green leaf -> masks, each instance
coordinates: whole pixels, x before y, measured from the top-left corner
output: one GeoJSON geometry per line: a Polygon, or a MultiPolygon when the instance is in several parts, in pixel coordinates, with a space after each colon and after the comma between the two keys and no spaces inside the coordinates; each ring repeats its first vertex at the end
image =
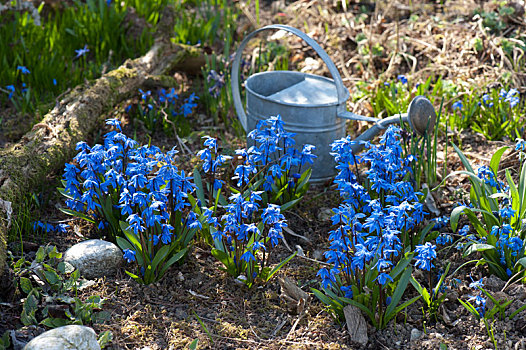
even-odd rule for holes
{"type": "Polygon", "coordinates": [[[302,198],[298,198],[287,202],[280,206],[280,210],[282,213],[287,210],[289,209],[299,202],[302,198]]]}
{"type": "Polygon", "coordinates": [[[199,339],[198,340],[197,338],[193,340],[189,345],[189,349],[192,350],[196,350],[197,348],[198,343],[199,339]]]}
{"type": "Polygon", "coordinates": [[[410,262],[413,258],[414,253],[408,253],[404,258],[399,261],[396,266],[392,269],[390,274],[389,274],[394,281],[400,273],[406,269],[410,262]]]}
{"type": "Polygon", "coordinates": [[[303,191],[304,186],[307,187],[306,189],[305,187],[305,192],[307,190],[310,184],[309,181],[311,177],[312,173],[312,168],[308,168],[306,171],[305,170],[298,181],[297,190],[298,191],[303,191]]]}
{"type": "Polygon", "coordinates": [[[522,257],[522,258],[518,260],[514,266],[515,269],[518,265],[522,265],[525,269],[526,267],[526,257],[522,257]]]}
{"type": "Polygon", "coordinates": [[[221,250],[216,249],[212,249],[211,254],[218,260],[223,263],[223,264],[226,268],[227,272],[231,275],[237,277],[236,274],[236,266],[233,260],[229,255],[229,254],[221,250]]]}
{"type": "Polygon", "coordinates": [[[495,152],[492,157],[490,163],[490,167],[493,171],[494,174],[497,174],[498,172],[499,167],[501,158],[504,153],[509,147],[505,146],[495,152]]]}
{"type": "Polygon", "coordinates": [[[80,218],[87,221],[91,223],[95,223],[95,221],[91,218],[86,215],[86,214],[69,209],[63,208],[59,208],[60,211],[68,215],[74,216],[78,218],[80,218]]]}
{"type": "Polygon", "coordinates": [[[424,300],[427,306],[429,306],[431,302],[431,298],[429,293],[426,288],[423,288],[417,280],[412,276],[411,277],[410,281],[413,286],[422,297],[424,300]]]}
{"type": "Polygon", "coordinates": [[[323,303],[328,306],[330,306],[332,303],[331,299],[326,296],[325,294],[318,290],[314,288],[311,288],[311,290],[316,297],[323,303]]]}
{"type": "Polygon", "coordinates": [[[197,196],[200,201],[202,206],[206,206],[206,203],[204,193],[203,184],[202,179],[200,173],[197,168],[194,168],[193,175],[194,184],[195,184],[197,188],[196,191],[197,196]]]}
{"type": "Polygon", "coordinates": [[[111,315],[110,312],[106,311],[100,311],[92,314],[91,319],[93,323],[97,324],[101,324],[110,320],[111,319],[111,315]]]}
{"type": "Polygon", "coordinates": [[[187,251],[188,251],[189,247],[185,247],[187,248],[184,248],[178,252],[167,261],[164,264],[164,265],[159,274],[159,277],[162,277],[168,268],[172,265],[177,262],[186,255],[187,251]]]}
{"type": "Polygon", "coordinates": [[[98,335],[97,342],[98,342],[101,349],[103,349],[111,343],[113,339],[113,335],[111,331],[104,331],[98,335]]]}
{"type": "Polygon", "coordinates": [[[516,315],[525,310],[526,310],[526,304],[524,305],[511,314],[510,313],[509,319],[512,320],[516,315]]]}
{"type": "Polygon", "coordinates": [[[467,301],[468,302],[465,302],[459,298],[457,300],[472,314],[478,319],[480,319],[480,315],[478,311],[473,307],[473,305],[467,301]]]}
{"type": "Polygon", "coordinates": [[[33,288],[31,281],[27,278],[23,277],[20,277],[20,286],[22,290],[24,293],[29,294],[33,288]]]}
{"type": "Polygon", "coordinates": [[[160,262],[164,261],[165,257],[166,258],[170,248],[171,247],[167,245],[163,245],[155,255],[151,265],[152,270],[155,272],[160,262]]]}
{"type": "Polygon", "coordinates": [[[455,151],[458,155],[460,159],[467,171],[471,172],[473,174],[475,173],[469,162],[462,152],[456,145],[452,143],[453,147],[455,151]]]}
{"type": "Polygon", "coordinates": [[[47,270],[43,272],[48,283],[52,284],[50,285],[55,285],[60,282],[60,278],[56,272],[52,270],[47,270]]]}
{"type": "Polygon", "coordinates": [[[41,246],[37,251],[35,261],[36,259],[36,262],[40,263],[45,259],[46,255],[44,248],[44,247],[41,246]]]}
{"type": "MultiPolygon", "coordinates": [[[[402,275],[400,279],[397,284],[390,303],[386,310],[385,317],[390,319],[389,317],[393,312],[395,308],[399,302],[402,296],[405,291],[408,284],[411,276],[412,270],[411,266],[408,266],[402,275]]],[[[384,324],[388,323],[388,319],[384,319],[384,324]]]]}
{"type": "Polygon", "coordinates": [[[468,256],[474,252],[479,251],[477,252],[481,252],[489,250],[496,250],[496,247],[488,244],[474,243],[467,247],[463,254],[463,257],[467,257],[468,256]]]}
{"type": "Polygon", "coordinates": [[[71,324],[72,323],[70,320],[62,318],[58,318],[48,317],[41,321],[40,324],[45,326],[49,328],[56,328],[71,324]]]}
{"type": "Polygon", "coordinates": [[[413,303],[417,301],[420,297],[421,296],[416,296],[397,307],[395,309],[392,313],[388,315],[386,313],[386,317],[384,319],[384,325],[388,325],[386,324],[395,316],[404,309],[406,308],[413,303]]]}
{"type": "Polygon", "coordinates": [[[460,216],[467,207],[465,206],[458,206],[452,210],[450,218],[450,224],[453,231],[455,232],[459,221],[460,216]]]}
{"type": "Polygon", "coordinates": [[[288,257],[277,265],[278,266],[274,267],[265,280],[267,282],[272,278],[275,273],[276,273],[297,254],[297,251],[296,251],[288,257]]]}
{"type": "Polygon", "coordinates": [[[125,236],[132,245],[134,248],[133,250],[137,252],[137,254],[142,253],[143,249],[142,245],[139,240],[137,236],[131,231],[127,229],[129,225],[127,222],[121,221],[120,220],[119,224],[125,236]]]}

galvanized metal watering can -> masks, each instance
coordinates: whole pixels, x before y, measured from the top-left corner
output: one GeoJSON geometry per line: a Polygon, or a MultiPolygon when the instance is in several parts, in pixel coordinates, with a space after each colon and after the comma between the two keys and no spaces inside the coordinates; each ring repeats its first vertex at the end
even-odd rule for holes
{"type": "MultiPolygon", "coordinates": [[[[242,42],[236,53],[232,67],[231,84],[236,111],[245,131],[249,132],[255,128],[258,121],[279,114],[284,121],[286,131],[296,133],[296,144],[300,147],[304,144],[315,144],[317,157],[312,168],[311,182],[320,182],[330,179],[336,175],[334,158],[329,154],[331,149],[330,145],[333,141],[346,136],[346,120],[356,120],[369,121],[375,124],[354,140],[370,140],[391,124],[407,121],[418,134],[422,135],[428,130],[432,130],[436,120],[436,112],[430,101],[422,96],[415,97],[410,104],[407,113],[399,114],[383,119],[372,118],[355,114],[346,110],[346,104],[349,94],[336,67],[327,54],[313,39],[298,29],[284,25],[269,25],[256,30],[247,36],[242,42]],[[252,75],[245,81],[246,97],[246,114],[242,104],[239,89],[239,71],[243,51],[249,40],[259,33],[267,30],[283,30],[298,36],[314,49],[327,66],[333,79],[311,74],[291,71],[275,71],[263,72],[252,75]]],[[[358,153],[363,146],[358,143],[352,151],[358,153]]]]}

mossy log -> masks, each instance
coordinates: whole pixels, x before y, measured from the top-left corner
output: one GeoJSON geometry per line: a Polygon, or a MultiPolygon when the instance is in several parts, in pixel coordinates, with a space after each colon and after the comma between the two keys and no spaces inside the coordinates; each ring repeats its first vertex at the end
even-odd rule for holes
{"type": "Polygon", "coordinates": [[[79,86],[69,93],[37,124],[15,144],[0,151],[0,277],[5,264],[7,232],[25,195],[33,190],[50,173],[57,172],[64,168],[64,163],[70,160],[74,153],[77,142],[85,140],[97,128],[102,126],[109,110],[115,105],[136,93],[138,89],[177,69],[178,71],[194,70],[196,66],[205,64],[205,59],[201,50],[190,46],[175,44],[164,41],[157,41],[147,54],[134,60],[128,60],[120,67],[104,75],[88,85],[79,86]]]}

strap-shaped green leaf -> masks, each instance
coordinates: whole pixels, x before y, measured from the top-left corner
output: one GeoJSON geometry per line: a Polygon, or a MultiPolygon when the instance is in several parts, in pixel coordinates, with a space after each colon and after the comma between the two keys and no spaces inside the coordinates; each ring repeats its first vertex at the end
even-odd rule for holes
{"type": "Polygon", "coordinates": [[[467,247],[463,254],[463,258],[468,256],[474,252],[481,252],[489,250],[495,250],[496,252],[496,247],[492,245],[479,243],[473,243],[467,247]]]}
{"type": "Polygon", "coordinates": [[[167,261],[166,261],[159,274],[160,277],[162,277],[168,268],[175,263],[185,256],[189,248],[184,248],[178,252],[167,261]]]}
{"type": "Polygon", "coordinates": [[[127,222],[121,221],[120,220],[119,224],[125,236],[131,244],[135,247],[134,250],[142,252],[142,246],[138,238],[132,231],[128,229],[129,225],[127,222]]]}
{"type": "Polygon", "coordinates": [[[63,208],[59,208],[60,211],[68,215],[74,216],[82,219],[87,221],[91,223],[95,223],[95,221],[91,218],[85,214],[80,212],[75,211],[70,209],[63,208]]]}
{"type": "Polygon", "coordinates": [[[387,322],[387,319],[394,310],[396,306],[399,302],[402,296],[405,291],[409,281],[412,271],[412,267],[408,266],[403,273],[400,279],[397,284],[391,300],[391,302],[388,306],[386,310],[385,316],[386,320],[383,322],[387,322]]]}
{"type": "Polygon", "coordinates": [[[390,320],[400,312],[407,307],[417,301],[420,297],[421,296],[416,296],[400,305],[401,306],[396,307],[392,313],[386,315],[384,319],[384,326],[383,324],[384,328],[390,320]]]}
{"type": "Polygon", "coordinates": [[[490,167],[492,170],[495,176],[495,178],[498,172],[501,158],[505,151],[509,148],[508,146],[504,146],[496,151],[493,155],[490,162],[490,167]]]}
{"type": "Polygon", "coordinates": [[[204,193],[203,184],[201,176],[199,170],[196,168],[194,168],[193,175],[194,184],[196,185],[196,192],[197,198],[201,201],[201,205],[206,206],[206,203],[204,193]]]}
{"type": "Polygon", "coordinates": [[[297,251],[296,251],[284,260],[280,262],[277,266],[273,268],[266,279],[266,281],[269,281],[273,276],[276,273],[297,254],[297,251]]]}

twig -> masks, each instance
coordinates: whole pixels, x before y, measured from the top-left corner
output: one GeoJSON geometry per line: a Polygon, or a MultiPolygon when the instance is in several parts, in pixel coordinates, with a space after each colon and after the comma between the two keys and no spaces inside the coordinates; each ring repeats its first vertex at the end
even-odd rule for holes
{"type": "Polygon", "coordinates": [[[295,331],[297,326],[302,318],[306,315],[306,312],[304,311],[298,316],[292,327],[288,333],[285,339],[286,340],[288,339],[291,334],[295,331]]]}
{"type": "Polygon", "coordinates": [[[312,242],[309,239],[303,236],[298,234],[293,231],[288,227],[284,227],[284,229],[287,233],[291,235],[302,239],[309,243],[312,242]]]}
{"type": "Polygon", "coordinates": [[[273,331],[270,336],[271,339],[275,337],[277,333],[281,330],[286,323],[287,321],[286,317],[285,319],[281,321],[273,331]]]}

